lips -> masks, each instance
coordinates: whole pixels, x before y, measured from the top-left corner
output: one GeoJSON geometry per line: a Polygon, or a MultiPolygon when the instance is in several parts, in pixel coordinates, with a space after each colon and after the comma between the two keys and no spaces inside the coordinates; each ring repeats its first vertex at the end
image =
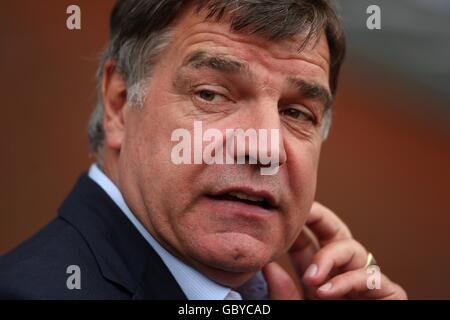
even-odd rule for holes
{"type": "Polygon", "coordinates": [[[209,197],[215,200],[232,201],[239,202],[258,207],[268,210],[275,209],[279,206],[278,205],[276,199],[269,191],[265,190],[260,190],[252,188],[246,187],[234,187],[222,190],[209,195],[209,197]]]}

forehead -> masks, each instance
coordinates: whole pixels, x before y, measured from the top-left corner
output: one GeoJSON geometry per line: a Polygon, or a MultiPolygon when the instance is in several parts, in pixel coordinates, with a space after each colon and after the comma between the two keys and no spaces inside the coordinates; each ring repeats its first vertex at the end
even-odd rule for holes
{"type": "Polygon", "coordinates": [[[317,40],[307,43],[305,47],[299,50],[304,40],[304,35],[300,34],[291,39],[279,40],[269,40],[260,35],[249,35],[244,32],[234,32],[230,30],[230,26],[225,17],[219,22],[205,19],[205,15],[192,9],[182,14],[173,26],[173,44],[178,56],[186,56],[196,50],[207,49],[214,52],[236,56],[251,64],[258,63],[272,71],[276,70],[281,73],[290,74],[300,73],[317,81],[324,80],[328,87],[329,61],[329,48],[324,32],[317,40]]]}

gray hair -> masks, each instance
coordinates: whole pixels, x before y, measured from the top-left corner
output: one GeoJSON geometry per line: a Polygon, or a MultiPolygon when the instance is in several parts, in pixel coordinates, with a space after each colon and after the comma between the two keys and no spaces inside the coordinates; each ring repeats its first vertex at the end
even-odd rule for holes
{"type": "MultiPolygon", "coordinates": [[[[103,119],[104,108],[101,87],[104,65],[110,59],[115,60],[115,67],[123,76],[127,85],[127,101],[133,106],[142,106],[146,98],[145,87],[151,75],[151,71],[160,54],[170,42],[170,27],[174,20],[189,6],[194,6],[198,11],[206,11],[206,19],[213,19],[218,22],[225,17],[230,24],[232,31],[260,35],[272,41],[287,39],[299,34],[305,34],[305,40],[299,46],[300,51],[308,42],[317,40],[323,30],[325,32],[330,50],[330,88],[334,96],[336,91],[339,72],[345,53],[345,39],[340,21],[328,0],[166,0],[118,0],[112,12],[110,22],[110,40],[107,48],[103,54],[97,72],[97,105],[90,118],[88,128],[88,137],[91,148],[100,158],[104,140],[103,119]]],[[[331,125],[331,108],[328,108],[324,121],[323,138],[327,138],[331,125]]]]}
{"type": "Polygon", "coordinates": [[[126,80],[127,88],[127,102],[134,106],[143,106],[145,101],[146,93],[146,84],[150,75],[150,70],[159,55],[169,43],[170,39],[170,33],[167,29],[165,32],[150,35],[144,42],[138,44],[136,39],[129,39],[116,50],[117,40],[111,40],[108,47],[103,54],[96,74],[97,90],[97,104],[89,120],[88,127],[88,136],[91,149],[99,155],[103,148],[104,135],[103,124],[104,107],[102,93],[102,81],[104,73],[103,69],[106,62],[110,59],[116,60],[116,68],[126,80]],[[112,53],[117,51],[117,54],[112,53]]]}

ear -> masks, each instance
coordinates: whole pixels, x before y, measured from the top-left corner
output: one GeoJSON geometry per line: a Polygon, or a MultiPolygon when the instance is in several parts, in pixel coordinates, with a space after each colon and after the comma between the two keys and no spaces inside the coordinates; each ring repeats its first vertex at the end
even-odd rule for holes
{"type": "Polygon", "coordinates": [[[104,144],[109,147],[117,151],[120,151],[125,133],[124,114],[127,103],[127,88],[125,79],[123,77],[118,71],[114,60],[109,60],[104,64],[102,84],[102,92],[104,107],[104,111],[103,124],[105,136],[104,144]]]}

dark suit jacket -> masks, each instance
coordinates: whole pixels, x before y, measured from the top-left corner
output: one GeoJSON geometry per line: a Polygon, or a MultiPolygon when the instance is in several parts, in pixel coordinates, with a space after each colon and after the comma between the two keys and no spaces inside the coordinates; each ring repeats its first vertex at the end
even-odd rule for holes
{"type": "Polygon", "coordinates": [[[79,179],[75,187],[59,209],[59,215],[50,223],[30,239],[8,254],[0,258],[0,299],[186,299],[185,295],[161,259],[122,212],[102,189],[84,173],[79,179]],[[69,265],[77,265],[80,269],[80,279],[81,289],[68,289],[66,282],[72,274],[65,273],[69,265]]]}

